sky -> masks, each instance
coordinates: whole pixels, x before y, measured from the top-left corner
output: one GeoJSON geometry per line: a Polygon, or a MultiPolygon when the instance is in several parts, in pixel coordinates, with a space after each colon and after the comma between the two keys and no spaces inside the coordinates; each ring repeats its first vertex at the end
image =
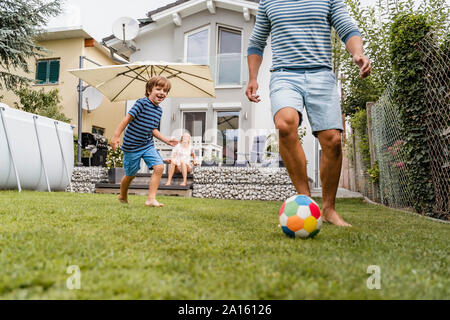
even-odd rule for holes
{"type": "MultiPolygon", "coordinates": [[[[177,0],[129,0],[125,1],[111,0],[64,0],[64,13],[58,17],[51,19],[47,27],[52,28],[81,26],[95,39],[99,41],[112,34],[112,25],[118,18],[126,16],[137,19],[146,17],[146,13],[157,8],[176,1],[177,0]]],[[[376,0],[361,0],[361,5],[374,4],[376,0]]]]}
{"type": "Polygon", "coordinates": [[[145,18],[147,12],[175,1],[173,0],[129,0],[125,1],[111,0],[64,0],[63,9],[64,13],[56,18],[52,18],[47,26],[49,28],[81,26],[94,38],[98,41],[112,34],[112,25],[119,17],[145,18]]]}

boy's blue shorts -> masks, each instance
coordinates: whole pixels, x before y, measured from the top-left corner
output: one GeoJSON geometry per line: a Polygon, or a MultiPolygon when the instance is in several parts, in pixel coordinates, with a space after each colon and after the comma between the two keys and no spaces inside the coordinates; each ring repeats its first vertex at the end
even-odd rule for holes
{"type": "Polygon", "coordinates": [[[152,146],[141,151],[133,152],[127,152],[123,151],[123,165],[126,176],[135,176],[140,169],[140,165],[141,159],[142,157],[149,168],[149,169],[156,165],[164,164],[163,161],[158,151],[152,146]]]}

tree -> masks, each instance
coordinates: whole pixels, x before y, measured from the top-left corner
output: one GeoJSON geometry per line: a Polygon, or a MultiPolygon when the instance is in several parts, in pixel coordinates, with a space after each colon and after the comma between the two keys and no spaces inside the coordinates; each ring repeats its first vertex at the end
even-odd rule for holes
{"type": "MultiPolygon", "coordinates": [[[[361,33],[364,44],[365,54],[370,58],[372,66],[372,71],[370,76],[362,80],[359,75],[359,70],[353,63],[350,55],[345,49],[343,45],[340,41],[333,42],[333,48],[334,60],[339,62],[334,66],[341,74],[341,78],[343,85],[344,95],[343,108],[346,115],[351,115],[360,110],[365,110],[366,102],[375,101],[379,98],[390,81],[391,77],[391,69],[388,52],[389,27],[392,19],[389,16],[392,12],[388,5],[392,0],[378,0],[377,6],[373,6],[362,7],[359,0],[346,0],[347,7],[351,16],[355,21],[361,33]]],[[[413,2],[410,0],[406,0],[406,2],[413,2]]]]}
{"type": "Polygon", "coordinates": [[[28,88],[22,88],[14,91],[14,93],[18,96],[20,100],[20,104],[16,102],[15,103],[16,108],[28,112],[36,114],[64,122],[70,122],[72,119],[67,118],[61,110],[60,100],[59,93],[58,89],[54,89],[46,93],[43,88],[39,91],[28,88]]]}
{"type": "Polygon", "coordinates": [[[29,73],[28,59],[42,57],[46,50],[35,43],[34,38],[40,33],[50,17],[58,15],[61,11],[60,0],[47,1],[43,0],[0,0],[0,89],[13,90],[28,84],[33,80],[23,76],[17,75],[17,71],[21,70],[29,73]]]}
{"type": "MultiPolygon", "coordinates": [[[[370,77],[363,79],[359,78],[359,70],[353,63],[349,54],[345,49],[341,41],[333,41],[333,52],[334,68],[339,71],[343,83],[344,95],[343,108],[346,115],[351,115],[360,110],[365,110],[366,102],[378,100],[386,88],[393,82],[392,67],[389,51],[391,27],[396,17],[400,14],[405,14],[417,12],[421,12],[427,16],[434,29],[435,34],[442,35],[448,32],[450,13],[445,0],[423,0],[417,9],[414,0],[377,0],[375,6],[362,7],[359,0],[345,0],[350,14],[355,21],[361,33],[365,48],[365,54],[370,58],[372,65],[372,71],[370,77]]],[[[333,38],[337,37],[334,31],[333,38]]]]}

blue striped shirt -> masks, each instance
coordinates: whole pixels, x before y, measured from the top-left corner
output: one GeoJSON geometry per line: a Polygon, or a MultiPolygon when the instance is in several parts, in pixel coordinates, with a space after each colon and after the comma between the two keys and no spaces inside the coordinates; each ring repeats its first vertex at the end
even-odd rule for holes
{"type": "Polygon", "coordinates": [[[132,116],[133,120],[128,125],[125,131],[123,140],[122,149],[127,152],[135,152],[140,151],[146,148],[154,146],[153,137],[153,130],[158,129],[162,113],[162,108],[153,104],[147,97],[138,100],[129,111],[128,114],[132,116]]]}
{"type": "Polygon", "coordinates": [[[335,28],[340,38],[344,43],[351,37],[355,35],[361,36],[359,30],[350,17],[343,0],[260,0],[254,28],[249,40],[248,55],[255,54],[262,56],[269,34],[271,34],[271,42],[273,58],[273,64],[272,69],[282,68],[305,69],[326,67],[332,69],[332,61],[331,27],[335,28]]]}

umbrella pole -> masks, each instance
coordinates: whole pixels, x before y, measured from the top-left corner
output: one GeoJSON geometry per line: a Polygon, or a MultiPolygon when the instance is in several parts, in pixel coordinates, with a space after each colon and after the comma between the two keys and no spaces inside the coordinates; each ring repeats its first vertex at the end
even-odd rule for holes
{"type": "MultiPolygon", "coordinates": [[[[78,90],[78,143],[77,162],[77,166],[82,166],[81,158],[82,154],[82,110],[83,88],[83,84],[81,79],[79,79],[78,90]]],[[[80,56],[79,64],[79,68],[82,69],[83,68],[83,64],[84,56],[80,56]]]]}
{"type": "MultiPolygon", "coordinates": [[[[83,86],[83,82],[80,77],[79,79],[78,90],[78,144],[77,161],[76,166],[83,166],[81,159],[82,157],[82,109],[83,93],[85,89],[90,86],[83,86]]],[[[84,56],[80,56],[79,61],[79,69],[83,69],[84,60],[87,60],[92,63],[98,66],[102,65],[84,56]]],[[[88,112],[90,112],[89,109],[88,112]]]]}

